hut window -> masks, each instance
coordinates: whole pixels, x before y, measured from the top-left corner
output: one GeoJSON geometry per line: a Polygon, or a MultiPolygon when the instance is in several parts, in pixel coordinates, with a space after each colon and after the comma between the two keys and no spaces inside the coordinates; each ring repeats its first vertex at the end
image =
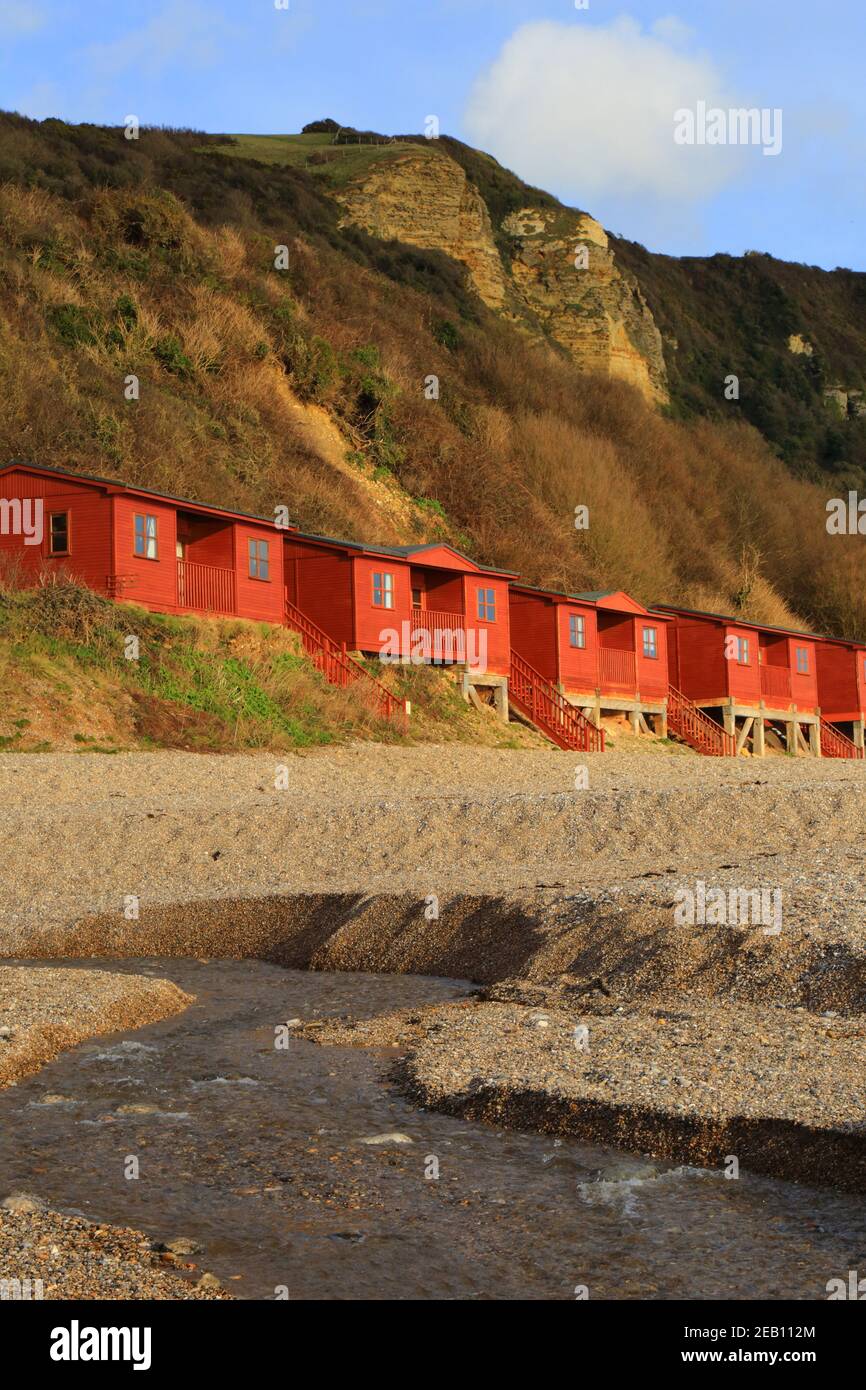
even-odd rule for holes
{"type": "Polygon", "coordinates": [[[49,545],[49,554],[54,555],[64,555],[69,553],[69,512],[57,512],[50,515],[49,545]]]}
{"type": "Polygon", "coordinates": [[[809,674],[809,652],[807,648],[803,647],[796,647],[796,669],[798,674],[809,674]]]}
{"type": "Polygon", "coordinates": [[[387,572],[374,572],[373,577],[373,602],[374,606],[390,609],[394,607],[394,575],[387,572]]]}
{"type": "Polygon", "coordinates": [[[749,665],[749,639],[737,636],[737,660],[738,664],[749,665]]]}
{"type": "Polygon", "coordinates": [[[493,589],[487,589],[479,588],[477,591],[477,616],[479,620],[492,622],[496,619],[495,606],[495,593],[493,589]]]}
{"type": "Polygon", "coordinates": [[[249,539],[248,544],[249,570],[249,577],[265,581],[269,580],[269,545],[268,541],[249,539]]]}
{"type": "Polygon", "coordinates": [[[577,648],[585,648],[586,643],[585,638],[585,619],[583,615],[573,613],[569,615],[569,636],[570,646],[577,648]]]}
{"type": "Polygon", "coordinates": [[[643,629],[643,654],[645,658],[657,659],[658,654],[657,645],[657,628],[646,626],[643,629]]]}
{"type": "Polygon", "coordinates": [[[158,559],[157,528],[157,516],[149,514],[134,514],[134,555],[153,560],[158,559]]]}

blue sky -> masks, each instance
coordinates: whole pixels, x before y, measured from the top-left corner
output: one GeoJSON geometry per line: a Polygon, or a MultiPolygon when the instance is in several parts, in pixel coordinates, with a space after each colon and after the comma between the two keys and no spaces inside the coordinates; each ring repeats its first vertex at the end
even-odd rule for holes
{"type": "Polygon", "coordinates": [[[866,47],[866,6],[856,0],[711,0],[661,1],[553,0],[287,0],[194,0],[89,0],[81,9],[65,0],[0,0],[0,105],[33,116],[117,124],[133,113],[144,123],[196,126],[210,131],[291,132],[320,115],[387,132],[420,131],[428,115],[437,115],[443,131],[483,146],[524,177],[599,218],[610,229],[673,255],[758,249],[812,264],[866,269],[866,85],[861,74],[866,47]],[[676,146],[672,113],[702,100],[711,108],[752,107],[782,112],[782,149],[770,157],[758,146],[676,146]]]}

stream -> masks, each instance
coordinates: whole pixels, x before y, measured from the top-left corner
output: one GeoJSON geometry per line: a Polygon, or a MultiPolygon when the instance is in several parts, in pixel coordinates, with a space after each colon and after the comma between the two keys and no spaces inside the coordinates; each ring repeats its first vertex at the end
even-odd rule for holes
{"type": "Polygon", "coordinates": [[[295,972],[257,961],[133,960],[44,963],[166,977],[197,998],[188,1011],[132,1033],[91,1039],[0,1094],[0,1197],[17,1188],[38,1194],[56,1209],[142,1230],[160,1242],[187,1236],[201,1246],[191,1278],[209,1269],[236,1298],[274,1298],[279,1288],[295,1299],[571,1299],[582,1284],[594,1299],[825,1299],[827,1280],[866,1266],[866,1212],[861,1197],[787,1184],[742,1172],[739,1179],[546,1136],[511,1132],[415,1109],[384,1078],[392,1051],[322,1047],[294,1036],[285,1051],[274,1048],[274,1027],[293,1018],[370,1015],[463,996],[471,987],[464,982],[414,976],[295,972]],[[359,1140],[397,1131],[413,1143],[364,1145],[359,1140]],[[138,1179],[123,1175],[130,1154],[139,1159],[138,1179]]]}

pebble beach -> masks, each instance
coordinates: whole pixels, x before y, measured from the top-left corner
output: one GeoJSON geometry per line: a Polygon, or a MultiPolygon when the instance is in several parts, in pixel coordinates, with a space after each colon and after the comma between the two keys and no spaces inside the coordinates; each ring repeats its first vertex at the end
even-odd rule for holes
{"type": "MultiPolygon", "coordinates": [[[[134,1028],[187,1007],[188,998],[170,982],[97,970],[27,969],[27,957],[252,956],[294,968],[429,974],[477,982],[475,997],[376,1018],[350,1016],[308,1033],[321,1045],[401,1049],[400,1063],[383,1065],[382,1080],[426,1107],[501,1125],[556,1133],[713,1168],[732,1152],[754,1172],[853,1191],[866,1188],[866,935],[860,840],[866,808],[866,775],[858,764],[800,759],[716,760],[660,751],[570,755],[549,751],[360,747],[290,755],[278,765],[272,755],[4,755],[0,775],[8,828],[0,913],[0,975],[0,1086],[7,1086],[86,1036],[134,1028]],[[680,920],[675,908],[699,883],[727,894],[763,888],[779,905],[779,921],[680,920]]],[[[0,1267],[48,1240],[89,1248],[95,1232],[60,1214],[0,1214],[0,1267]]],[[[150,1257],[139,1259],[143,1237],[117,1232],[134,1264],[124,1297],[218,1296],[184,1278],[181,1292],[134,1292],[173,1276],[150,1257]]],[[[86,1284],[110,1290],[112,1274],[83,1259],[55,1297],[86,1284]]]]}

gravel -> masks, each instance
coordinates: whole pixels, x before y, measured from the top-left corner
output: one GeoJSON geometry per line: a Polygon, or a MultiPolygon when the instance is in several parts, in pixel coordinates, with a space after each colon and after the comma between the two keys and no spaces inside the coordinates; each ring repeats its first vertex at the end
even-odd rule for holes
{"type": "Polygon", "coordinates": [[[29,1279],[29,1297],[49,1300],[94,1299],[132,1300],[226,1299],[230,1297],[211,1276],[201,1276],[193,1262],[184,1262],[172,1254],[152,1251],[150,1238],[135,1230],[91,1223],[85,1219],[46,1210],[33,1214],[16,1214],[0,1209],[0,1280],[19,1281],[24,1287],[29,1279]]]}

